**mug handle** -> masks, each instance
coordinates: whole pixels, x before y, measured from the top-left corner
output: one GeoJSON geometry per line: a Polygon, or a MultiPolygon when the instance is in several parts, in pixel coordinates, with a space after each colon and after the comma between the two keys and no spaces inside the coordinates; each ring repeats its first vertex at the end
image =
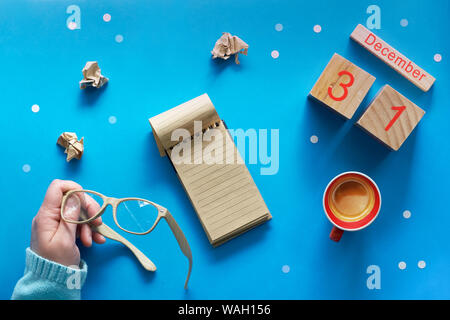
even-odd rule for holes
{"type": "Polygon", "coordinates": [[[342,229],[338,228],[335,226],[334,225],[331,231],[329,236],[331,240],[336,241],[334,242],[339,242],[339,241],[341,238],[344,231],[342,229]]]}

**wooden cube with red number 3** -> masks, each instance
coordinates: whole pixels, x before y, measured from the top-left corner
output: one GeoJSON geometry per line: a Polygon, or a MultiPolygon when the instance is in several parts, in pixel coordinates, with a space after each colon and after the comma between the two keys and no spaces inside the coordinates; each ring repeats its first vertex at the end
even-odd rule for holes
{"type": "Polygon", "coordinates": [[[353,115],[375,81],[375,77],[339,55],[335,53],[322,73],[311,91],[310,95],[332,109],[348,119],[352,118],[353,115]]]}
{"type": "Polygon", "coordinates": [[[398,150],[403,143],[414,129],[426,112],[388,85],[385,85],[379,92],[357,123],[361,127],[378,139],[394,150],[398,150]]]}

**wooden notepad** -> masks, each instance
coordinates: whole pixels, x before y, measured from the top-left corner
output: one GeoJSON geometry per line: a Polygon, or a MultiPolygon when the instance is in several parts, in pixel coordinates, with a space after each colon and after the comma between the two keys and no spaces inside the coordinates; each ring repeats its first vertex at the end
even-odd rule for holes
{"type": "Polygon", "coordinates": [[[198,216],[210,242],[213,246],[217,246],[263,222],[271,219],[271,215],[235,145],[224,123],[220,118],[207,94],[204,94],[154,117],[149,120],[161,156],[168,155],[178,176],[182,183],[198,216]],[[188,133],[184,139],[176,139],[171,136],[177,129],[181,129],[188,133]]]}

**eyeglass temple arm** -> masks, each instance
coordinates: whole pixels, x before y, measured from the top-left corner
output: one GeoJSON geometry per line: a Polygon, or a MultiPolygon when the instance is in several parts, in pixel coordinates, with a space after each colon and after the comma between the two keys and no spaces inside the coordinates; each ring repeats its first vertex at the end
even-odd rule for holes
{"type": "Polygon", "coordinates": [[[189,262],[189,268],[184,288],[187,289],[188,283],[190,276],[192,268],[193,261],[192,258],[192,253],[189,245],[186,238],[183,233],[181,229],[169,211],[166,210],[165,214],[164,216],[176,239],[182,252],[188,258],[189,262]]]}
{"type": "MultiPolygon", "coordinates": [[[[156,267],[153,262],[131,243],[126,239],[118,233],[104,223],[98,226],[94,226],[91,222],[89,225],[93,231],[97,232],[105,237],[119,242],[126,246],[136,257],[143,267],[147,270],[152,272],[156,271],[156,267]]],[[[87,219],[87,215],[84,210],[80,210],[80,215],[83,219],[87,219]]]]}

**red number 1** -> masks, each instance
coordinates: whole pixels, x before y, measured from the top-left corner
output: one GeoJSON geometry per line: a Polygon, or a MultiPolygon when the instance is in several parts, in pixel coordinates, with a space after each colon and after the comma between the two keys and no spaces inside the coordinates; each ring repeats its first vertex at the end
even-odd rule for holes
{"type": "Polygon", "coordinates": [[[392,110],[396,110],[397,112],[390,122],[388,124],[385,129],[385,131],[388,131],[392,126],[395,122],[400,116],[406,108],[406,106],[392,106],[391,108],[392,110]]]}
{"type": "Polygon", "coordinates": [[[338,73],[339,76],[346,75],[350,77],[350,81],[347,83],[339,83],[339,87],[340,85],[342,87],[344,91],[343,95],[339,97],[335,97],[332,92],[333,88],[334,87],[330,86],[328,88],[328,93],[331,98],[336,101],[340,101],[344,100],[347,96],[348,94],[348,90],[347,88],[352,86],[354,82],[354,78],[353,74],[348,71],[344,70],[338,73]]]}

